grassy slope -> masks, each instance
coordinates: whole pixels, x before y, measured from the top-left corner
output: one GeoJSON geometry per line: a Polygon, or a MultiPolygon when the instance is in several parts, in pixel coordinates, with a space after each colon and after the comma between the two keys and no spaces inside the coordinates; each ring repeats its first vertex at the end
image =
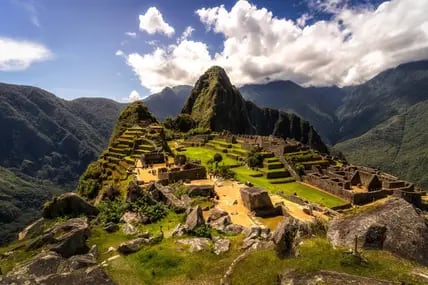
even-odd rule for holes
{"type": "Polygon", "coordinates": [[[369,263],[365,266],[357,265],[350,265],[342,264],[342,262],[347,260],[343,253],[345,249],[334,249],[325,238],[315,238],[304,241],[300,248],[300,256],[295,258],[279,259],[272,250],[261,250],[254,252],[248,257],[238,264],[232,277],[232,284],[237,285],[275,284],[276,276],[286,270],[298,269],[299,271],[308,272],[322,270],[330,270],[369,277],[389,280],[397,282],[404,282],[407,284],[423,284],[418,282],[409,274],[417,265],[408,261],[395,257],[391,254],[385,251],[373,250],[364,252],[364,256],[368,259],[369,263]]]}
{"type": "Polygon", "coordinates": [[[398,176],[426,187],[428,186],[428,175],[426,171],[428,167],[428,149],[425,144],[428,140],[428,133],[424,131],[428,123],[428,101],[424,101],[411,107],[402,115],[395,116],[361,136],[341,143],[336,145],[335,149],[342,151],[350,162],[358,164],[376,166],[387,172],[390,172],[398,176]]]}
{"type": "Polygon", "coordinates": [[[213,158],[216,153],[220,153],[222,155],[223,159],[220,163],[228,166],[232,165],[236,165],[237,163],[234,159],[230,158],[218,151],[209,148],[203,147],[186,147],[184,151],[178,153],[183,154],[192,159],[199,160],[201,160],[201,162],[205,167],[207,164],[208,160],[213,159],[213,158]]]}
{"type": "Polygon", "coordinates": [[[60,187],[48,182],[39,181],[29,177],[18,177],[12,172],[4,168],[0,167],[0,244],[10,241],[17,238],[17,232],[21,230],[32,221],[40,217],[42,208],[45,201],[50,199],[54,195],[64,192],[67,189],[61,189],[60,187]]]}

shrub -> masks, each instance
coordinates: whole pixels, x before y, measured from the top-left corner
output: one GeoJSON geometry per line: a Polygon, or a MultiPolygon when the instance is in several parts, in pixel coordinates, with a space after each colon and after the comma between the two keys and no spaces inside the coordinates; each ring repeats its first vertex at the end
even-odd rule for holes
{"type": "Polygon", "coordinates": [[[204,224],[197,227],[193,230],[192,234],[198,237],[211,238],[211,229],[209,225],[205,224],[204,224]]]}
{"type": "Polygon", "coordinates": [[[97,207],[100,212],[98,218],[104,223],[111,222],[115,223],[119,223],[120,220],[123,215],[128,208],[128,204],[125,200],[121,199],[117,199],[113,201],[102,201],[97,207]]]}

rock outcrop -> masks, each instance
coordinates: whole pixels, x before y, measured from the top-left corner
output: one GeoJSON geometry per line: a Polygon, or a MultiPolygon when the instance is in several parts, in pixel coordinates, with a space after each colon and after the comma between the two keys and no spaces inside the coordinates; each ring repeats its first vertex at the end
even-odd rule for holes
{"type": "Polygon", "coordinates": [[[78,254],[83,254],[87,253],[89,249],[86,244],[86,241],[90,233],[88,224],[86,219],[82,218],[75,218],[59,224],[47,230],[40,236],[30,241],[26,249],[28,251],[38,249],[38,248],[45,247],[51,251],[55,252],[66,258],[78,254]]]}
{"type": "Polygon", "coordinates": [[[187,216],[185,224],[188,230],[192,231],[196,229],[198,227],[205,224],[205,221],[203,215],[202,210],[200,206],[195,206],[197,207],[192,208],[190,212],[187,216]]]}
{"type": "Polygon", "coordinates": [[[177,245],[178,244],[189,246],[189,251],[192,252],[197,252],[205,250],[208,250],[210,247],[210,239],[206,238],[189,238],[185,239],[181,239],[176,241],[177,245]]]}
{"type": "Polygon", "coordinates": [[[121,253],[124,254],[128,254],[139,251],[144,245],[149,243],[149,240],[144,238],[138,238],[120,244],[117,250],[121,253]]]}
{"type": "Polygon", "coordinates": [[[221,67],[215,66],[209,69],[199,78],[191,92],[182,110],[182,114],[188,114],[195,122],[198,127],[210,129],[214,131],[222,131],[227,130],[233,133],[239,134],[258,135],[273,135],[285,138],[294,138],[322,152],[327,152],[327,148],[322,141],[320,137],[311,125],[306,121],[295,115],[268,108],[260,108],[253,103],[244,100],[237,88],[232,85],[225,71],[221,67]]]}
{"type": "Polygon", "coordinates": [[[300,241],[300,225],[299,221],[291,217],[287,217],[278,225],[273,234],[272,238],[275,245],[275,249],[278,255],[281,257],[297,256],[299,253],[298,249],[298,245],[300,241]]]}
{"type": "Polygon", "coordinates": [[[42,214],[44,218],[50,219],[58,217],[65,217],[63,216],[72,217],[77,217],[82,215],[89,216],[94,216],[98,215],[98,209],[92,205],[85,201],[85,200],[75,193],[65,193],[60,196],[55,198],[51,201],[46,204],[43,210],[42,214]]]}
{"type": "Polygon", "coordinates": [[[327,237],[334,246],[353,247],[356,235],[358,239],[358,245],[369,249],[374,248],[382,249],[390,251],[402,257],[420,262],[424,264],[428,264],[428,227],[423,217],[419,215],[413,206],[402,199],[396,198],[387,201],[382,205],[370,210],[347,217],[337,217],[331,221],[328,228],[327,237]]]}
{"type": "Polygon", "coordinates": [[[291,284],[296,285],[319,284],[340,285],[391,285],[398,284],[389,281],[370,278],[352,275],[343,273],[328,271],[306,272],[304,273],[296,271],[291,271],[283,274],[279,276],[277,284],[280,285],[287,285],[291,284]]]}
{"type": "Polygon", "coordinates": [[[282,215],[282,210],[281,206],[274,207],[267,191],[261,188],[257,187],[246,187],[240,189],[241,198],[244,205],[246,207],[251,211],[254,212],[255,216],[266,217],[282,215]]]}
{"type": "Polygon", "coordinates": [[[207,220],[208,223],[212,228],[222,232],[225,232],[227,226],[232,224],[231,219],[228,213],[227,212],[217,208],[215,208],[211,211],[210,215],[207,220]]]}

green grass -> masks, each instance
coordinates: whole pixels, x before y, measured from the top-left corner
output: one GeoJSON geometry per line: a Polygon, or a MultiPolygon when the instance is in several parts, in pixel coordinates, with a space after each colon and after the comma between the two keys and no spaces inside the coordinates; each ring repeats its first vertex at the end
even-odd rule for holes
{"type": "Polygon", "coordinates": [[[325,238],[315,238],[308,240],[304,240],[303,244],[300,248],[300,256],[295,258],[279,259],[273,250],[261,250],[253,252],[245,259],[242,262],[238,263],[232,276],[231,283],[235,285],[275,284],[276,275],[284,272],[284,270],[291,270],[296,269],[302,272],[311,272],[321,270],[328,270],[369,277],[388,280],[398,282],[405,282],[405,284],[423,284],[414,279],[410,273],[416,266],[414,263],[396,257],[385,251],[374,250],[364,252],[364,256],[368,259],[369,263],[366,266],[356,265],[351,266],[340,263],[344,260],[343,249],[334,249],[325,238]]]}
{"type": "Polygon", "coordinates": [[[213,158],[216,153],[220,153],[224,159],[219,163],[228,166],[236,165],[237,161],[231,158],[226,156],[226,154],[220,152],[209,148],[201,147],[187,147],[186,146],[185,151],[177,152],[179,154],[185,154],[188,158],[196,160],[201,160],[202,165],[207,166],[207,162],[211,159],[213,159],[213,158]]]}
{"type": "Polygon", "coordinates": [[[281,191],[287,194],[292,195],[295,193],[300,197],[307,200],[311,202],[320,204],[326,207],[333,207],[343,205],[347,203],[347,202],[335,196],[330,195],[326,193],[305,185],[295,182],[288,183],[284,184],[271,184],[269,180],[264,177],[252,177],[251,174],[258,173],[246,167],[240,167],[231,169],[236,173],[237,179],[243,182],[249,181],[256,186],[264,188],[268,190],[272,193],[276,193],[281,191]]]}
{"type": "Polygon", "coordinates": [[[218,256],[209,251],[191,253],[184,247],[175,243],[175,239],[170,238],[157,245],[149,246],[137,253],[126,256],[122,256],[114,261],[107,268],[109,275],[121,285],[142,284],[217,284],[229,265],[238,254],[238,246],[236,241],[232,243],[232,248],[228,253],[218,256]]]}

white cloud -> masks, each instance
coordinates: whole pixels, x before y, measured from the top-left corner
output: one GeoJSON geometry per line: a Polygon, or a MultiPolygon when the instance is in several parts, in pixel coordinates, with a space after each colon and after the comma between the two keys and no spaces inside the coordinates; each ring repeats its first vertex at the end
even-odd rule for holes
{"type": "Polygon", "coordinates": [[[224,35],[223,49],[214,55],[209,53],[207,44],[181,37],[176,44],[165,47],[156,47],[152,53],[142,54],[134,53],[127,56],[127,61],[139,78],[142,85],[155,92],[166,86],[181,84],[193,84],[202,73],[212,65],[219,65],[224,67],[234,83],[238,85],[277,79],[289,79],[305,85],[346,85],[364,82],[383,70],[406,62],[428,58],[428,0],[393,0],[382,4],[376,8],[368,6],[351,7],[346,1],[332,0],[315,3],[333,15],[330,20],[315,21],[309,25],[306,21],[311,15],[303,16],[295,21],[284,18],[277,18],[268,9],[256,7],[249,2],[240,0],[229,11],[223,6],[198,9],[196,13],[209,31],[224,35]]]}
{"type": "Polygon", "coordinates": [[[134,32],[127,32],[124,34],[132,38],[136,38],[137,34],[134,32]]]}
{"type": "Polygon", "coordinates": [[[115,54],[117,56],[124,57],[125,56],[126,57],[125,53],[121,50],[117,50],[115,54]]]}
{"type": "Polygon", "coordinates": [[[185,40],[189,38],[192,34],[194,30],[195,29],[191,26],[187,26],[185,30],[183,32],[181,38],[181,40],[185,40]]]}
{"type": "Polygon", "coordinates": [[[159,10],[155,7],[150,7],[146,12],[144,15],[139,15],[139,20],[140,22],[139,27],[141,31],[145,31],[150,34],[161,33],[162,33],[168,36],[168,37],[172,36],[175,32],[174,28],[164,21],[163,17],[159,10]]]}
{"type": "Polygon", "coordinates": [[[44,61],[51,59],[53,55],[51,51],[43,45],[38,43],[26,41],[20,41],[8,38],[4,38],[0,37],[0,71],[17,71],[24,70],[28,68],[34,63],[44,61]]]}
{"type": "Polygon", "coordinates": [[[135,90],[131,91],[131,92],[129,96],[129,101],[132,102],[138,101],[142,99],[141,98],[139,94],[136,90],[135,90]]]}

